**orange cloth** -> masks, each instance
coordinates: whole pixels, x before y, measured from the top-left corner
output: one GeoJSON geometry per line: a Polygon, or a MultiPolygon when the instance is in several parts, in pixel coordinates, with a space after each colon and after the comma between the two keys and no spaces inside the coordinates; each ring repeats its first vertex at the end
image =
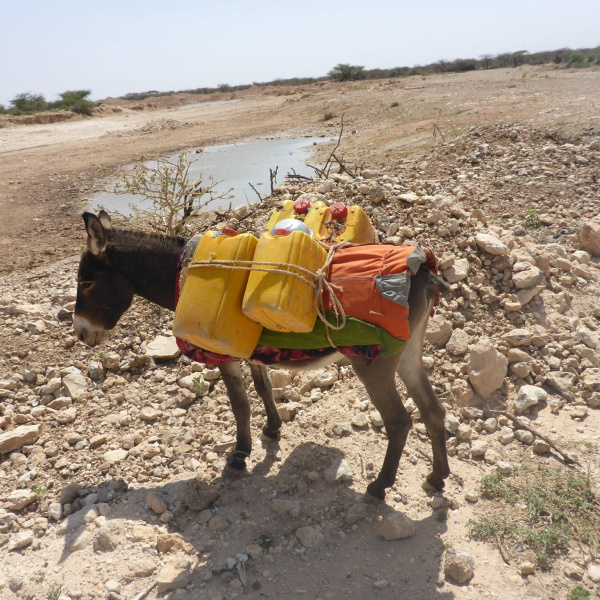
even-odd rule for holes
{"type": "MultiPolygon", "coordinates": [[[[376,276],[403,273],[409,270],[406,260],[416,248],[410,245],[374,244],[343,246],[336,251],[329,270],[328,279],[335,287],[335,295],[341,303],[347,316],[356,318],[383,328],[394,337],[404,340],[410,339],[410,330],[408,321],[409,309],[383,297],[376,288],[376,276]]],[[[330,299],[326,296],[325,303],[327,310],[333,310],[330,299]]],[[[430,251],[425,254],[434,263],[433,253],[430,251]]],[[[426,266],[430,268],[428,259],[426,266]]]]}

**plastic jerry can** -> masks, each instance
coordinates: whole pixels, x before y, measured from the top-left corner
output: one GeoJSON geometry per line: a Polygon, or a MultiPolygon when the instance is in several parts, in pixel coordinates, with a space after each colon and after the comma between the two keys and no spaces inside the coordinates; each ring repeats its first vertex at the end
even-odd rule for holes
{"type": "Polygon", "coordinates": [[[349,208],[344,230],[340,235],[336,237],[336,242],[367,243],[378,243],[378,238],[377,233],[368,216],[362,207],[356,205],[349,208]]]}
{"type": "MultiPolygon", "coordinates": [[[[205,266],[195,266],[191,264],[177,307],[173,327],[174,335],[206,350],[239,358],[248,358],[256,348],[263,327],[242,312],[242,301],[247,284],[250,271],[245,269],[233,269],[205,266]]],[[[192,261],[222,260],[227,261],[249,261],[253,259],[258,240],[254,235],[248,233],[242,234],[226,229],[225,233],[209,231],[202,236],[194,253],[192,261]]]]}
{"type": "Polygon", "coordinates": [[[364,209],[357,205],[352,206],[343,211],[338,211],[340,219],[333,219],[332,212],[334,206],[328,207],[324,202],[316,202],[305,219],[306,226],[313,230],[315,239],[326,241],[332,241],[332,234],[335,230],[332,226],[332,221],[338,221],[335,236],[335,242],[368,243],[378,243],[377,233],[364,209]]]}
{"type": "Polygon", "coordinates": [[[277,223],[285,219],[295,218],[294,201],[290,200],[285,200],[282,202],[283,206],[282,210],[274,210],[267,224],[266,230],[269,232],[272,231],[277,223]]]}
{"type": "MultiPolygon", "coordinates": [[[[243,301],[243,312],[249,318],[274,331],[303,333],[313,331],[317,315],[311,276],[309,283],[293,275],[255,271],[251,271],[243,301]]],[[[293,266],[299,266],[314,273],[324,265],[328,253],[322,246],[303,231],[279,231],[274,235],[267,233],[263,234],[258,243],[253,261],[280,263],[281,267],[265,267],[270,270],[274,269],[294,271],[293,266]]]]}

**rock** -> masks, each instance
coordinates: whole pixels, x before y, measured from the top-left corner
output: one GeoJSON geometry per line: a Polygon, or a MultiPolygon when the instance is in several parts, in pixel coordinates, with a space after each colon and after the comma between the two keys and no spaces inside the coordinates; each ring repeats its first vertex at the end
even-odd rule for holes
{"type": "Polygon", "coordinates": [[[526,305],[536,296],[541,292],[546,289],[546,284],[541,284],[528,289],[520,289],[516,294],[517,299],[519,303],[522,307],[526,305]]]}
{"type": "Polygon", "coordinates": [[[147,557],[145,558],[123,561],[122,562],[121,570],[123,579],[127,581],[135,579],[148,577],[156,570],[156,566],[154,562],[151,558],[147,557]]]}
{"type": "Polygon", "coordinates": [[[123,538],[118,527],[113,524],[105,524],[99,529],[93,542],[93,547],[95,551],[113,551],[117,549],[123,540],[123,538]]]}
{"type": "Polygon", "coordinates": [[[190,560],[186,558],[177,557],[169,559],[159,573],[157,579],[157,592],[160,594],[166,591],[173,590],[186,587],[191,582],[192,576],[191,568],[192,564],[190,560]]]}
{"type": "Polygon", "coordinates": [[[340,481],[352,481],[353,475],[352,469],[345,459],[338,459],[328,469],[324,471],[323,476],[328,483],[334,483],[340,481]]]}
{"type": "Polygon", "coordinates": [[[225,529],[229,526],[229,523],[225,517],[220,515],[216,515],[211,518],[208,523],[208,530],[212,532],[221,531],[225,529]]]}
{"type": "Polygon", "coordinates": [[[409,193],[405,193],[398,195],[398,199],[404,202],[411,204],[416,202],[419,200],[419,196],[416,194],[412,192],[407,192],[409,193]]]}
{"type": "Polygon", "coordinates": [[[160,412],[150,406],[146,406],[141,409],[139,414],[140,418],[145,421],[153,422],[160,418],[160,412]]]}
{"type": "Polygon", "coordinates": [[[600,392],[600,368],[588,368],[583,371],[580,376],[582,382],[587,388],[589,390],[593,392],[600,392]]]}
{"type": "Polygon", "coordinates": [[[503,427],[500,431],[499,439],[502,444],[507,445],[513,442],[515,438],[515,435],[513,431],[510,427],[503,427]]]}
{"type": "Polygon", "coordinates": [[[29,530],[25,530],[12,535],[8,543],[7,548],[8,551],[20,550],[32,544],[34,537],[33,531],[29,530]]]}
{"type": "Polygon", "coordinates": [[[26,425],[20,426],[11,431],[6,432],[0,435],[0,454],[8,453],[21,448],[26,445],[30,445],[36,442],[39,437],[41,431],[41,427],[40,423],[35,425],[26,425]]]}
{"type": "Polygon", "coordinates": [[[533,288],[544,281],[544,274],[538,267],[532,266],[529,269],[512,274],[512,280],[517,289],[528,289],[533,288]]]}
{"type": "Polygon", "coordinates": [[[329,387],[337,381],[338,377],[337,373],[330,371],[322,371],[314,378],[313,383],[314,387],[325,388],[329,387]]]}
{"type": "Polygon", "coordinates": [[[290,403],[281,404],[277,406],[277,410],[279,415],[283,422],[291,422],[295,418],[298,413],[299,409],[301,408],[301,404],[294,402],[288,402],[290,403]]]}
{"type": "Polygon", "coordinates": [[[482,338],[477,344],[470,346],[470,352],[468,366],[469,379],[476,393],[483,399],[487,399],[493,392],[501,387],[508,370],[508,362],[505,356],[499,352],[488,338],[482,338]]]}
{"type": "Polygon", "coordinates": [[[522,413],[530,407],[535,406],[542,402],[546,401],[548,395],[546,391],[539,387],[529,385],[525,385],[520,388],[514,403],[515,412],[518,414],[522,413]]]}
{"type": "Polygon", "coordinates": [[[13,491],[7,496],[6,507],[9,511],[18,511],[32,503],[37,499],[37,495],[33,491],[25,489],[18,489],[13,491]]]}
{"type": "Polygon", "coordinates": [[[471,444],[471,455],[475,458],[481,456],[485,456],[488,449],[488,442],[481,439],[476,439],[471,444]]]}
{"type": "Polygon", "coordinates": [[[438,313],[433,318],[429,319],[426,335],[426,340],[431,344],[438,347],[444,347],[449,340],[452,334],[452,327],[451,323],[438,313]]]}
{"type": "Polygon", "coordinates": [[[271,383],[273,388],[284,388],[289,385],[292,385],[292,376],[288,371],[284,370],[271,369],[269,372],[271,383]]]}
{"type": "Polygon", "coordinates": [[[370,505],[363,503],[354,503],[348,510],[345,517],[346,524],[353,524],[367,517],[370,511],[370,505]]]}
{"type": "Polygon", "coordinates": [[[94,521],[99,515],[98,507],[95,504],[90,506],[87,506],[76,512],[70,515],[59,524],[56,529],[56,533],[60,535],[72,532],[88,523],[94,521]]]}
{"type": "Polygon", "coordinates": [[[69,551],[74,552],[84,549],[91,545],[93,538],[92,533],[86,530],[85,527],[81,527],[78,531],[74,533],[73,537],[69,540],[68,547],[69,551]]]}
{"type": "Polygon", "coordinates": [[[76,419],[77,415],[77,410],[74,406],[69,408],[66,408],[59,411],[55,416],[56,421],[61,424],[67,424],[72,422],[76,419]]]}
{"type": "Polygon", "coordinates": [[[383,517],[381,521],[376,524],[375,533],[388,541],[399,539],[403,539],[415,535],[416,531],[416,527],[413,521],[404,514],[399,512],[397,512],[387,516],[383,517]]]}
{"type": "Polygon", "coordinates": [[[146,543],[152,545],[156,543],[157,539],[157,534],[155,530],[152,526],[137,524],[139,525],[134,525],[132,532],[132,541],[136,543],[146,543]]]}
{"type": "Polygon", "coordinates": [[[61,505],[67,504],[72,502],[77,497],[79,492],[81,488],[77,483],[72,482],[63,487],[59,496],[59,501],[61,505]]]}
{"type": "Polygon", "coordinates": [[[540,439],[537,439],[534,443],[532,449],[534,453],[539,455],[548,453],[551,449],[550,445],[546,442],[540,439]]]}
{"type": "Polygon", "coordinates": [[[323,539],[324,537],[319,528],[313,526],[307,525],[296,530],[296,535],[303,546],[309,548],[317,546],[323,539]]]}
{"type": "Polygon", "coordinates": [[[576,377],[573,373],[560,371],[552,371],[546,375],[546,382],[561,394],[569,394],[576,381],[576,377]]]}
{"type": "Polygon", "coordinates": [[[577,233],[577,237],[580,249],[581,249],[593,255],[600,256],[600,217],[595,217],[595,218],[582,224],[577,233]]]}
{"type": "Polygon", "coordinates": [[[9,580],[8,586],[11,591],[16,594],[22,587],[24,582],[22,578],[23,577],[16,576],[18,577],[14,577],[9,580]]]}
{"type": "Polygon", "coordinates": [[[496,466],[497,466],[498,471],[503,475],[507,476],[511,474],[513,469],[512,464],[506,461],[498,461],[496,466]]]}
{"type": "Polygon", "coordinates": [[[534,434],[529,431],[521,429],[514,430],[514,436],[517,440],[526,445],[532,445],[535,440],[534,434]]]}
{"type": "Polygon", "coordinates": [[[469,406],[474,396],[473,390],[467,381],[461,380],[463,379],[458,379],[453,382],[451,390],[455,397],[456,401],[459,406],[469,406]]]}
{"type": "Polygon", "coordinates": [[[353,416],[351,423],[352,425],[358,428],[363,428],[367,427],[370,423],[370,418],[365,412],[361,412],[353,416]]]}
{"type": "Polygon", "coordinates": [[[62,519],[63,515],[63,511],[62,506],[60,502],[52,502],[48,505],[47,514],[48,518],[58,522],[62,519]]]}
{"type": "Polygon", "coordinates": [[[276,498],[273,502],[273,509],[277,512],[281,514],[287,514],[295,518],[299,517],[300,511],[300,502],[296,500],[290,499],[280,498],[276,498]]]}
{"type": "Polygon", "coordinates": [[[465,494],[465,499],[469,502],[473,503],[477,503],[478,502],[480,498],[480,494],[478,491],[474,490],[468,490],[465,494]]]}
{"type": "Polygon", "coordinates": [[[178,347],[174,336],[161,336],[159,335],[151,342],[146,347],[146,355],[153,359],[166,360],[174,359],[180,356],[180,351],[178,347]]]}
{"type": "Polygon", "coordinates": [[[146,497],[146,502],[149,508],[158,514],[161,514],[168,510],[168,506],[164,499],[159,496],[156,492],[149,492],[146,497]]]}
{"type": "Polygon", "coordinates": [[[369,414],[369,416],[371,420],[372,425],[375,427],[382,427],[384,426],[384,422],[379,411],[375,410],[371,410],[369,414]]]}
{"type": "Polygon", "coordinates": [[[473,577],[474,571],[474,559],[469,553],[448,550],[445,555],[444,562],[444,572],[445,576],[450,578],[461,584],[466,582],[473,577]]]}
{"type": "Polygon", "coordinates": [[[95,448],[100,446],[106,443],[109,437],[105,434],[99,434],[90,438],[90,448],[94,449],[95,448]]]}
{"type": "Polygon", "coordinates": [[[580,581],[583,579],[584,571],[580,566],[573,562],[570,562],[565,565],[564,573],[567,577],[576,581],[580,581]]]}
{"type": "Polygon", "coordinates": [[[526,329],[513,329],[501,337],[512,347],[523,346],[528,346],[531,342],[531,336],[530,332],[526,329]]]}
{"type": "Polygon", "coordinates": [[[106,452],[103,457],[105,461],[112,464],[116,463],[121,462],[127,458],[129,451],[124,449],[117,449],[115,450],[111,450],[106,452]]]}
{"type": "Polygon", "coordinates": [[[528,363],[524,362],[517,362],[510,365],[510,371],[520,378],[523,379],[530,375],[531,371],[531,368],[528,363]]]}
{"type": "Polygon", "coordinates": [[[467,353],[468,349],[469,342],[469,338],[468,334],[461,329],[455,329],[446,345],[446,350],[452,354],[455,355],[461,356],[467,353]]]}
{"type": "Polygon", "coordinates": [[[527,576],[535,573],[536,569],[534,562],[526,561],[524,562],[523,562],[519,565],[519,569],[522,576],[527,576]]]}
{"type": "Polygon", "coordinates": [[[479,233],[475,237],[475,241],[479,247],[490,254],[494,255],[505,256],[509,254],[510,252],[509,248],[495,236],[491,234],[479,233]]]}
{"type": "Polygon", "coordinates": [[[600,582],[600,565],[594,564],[593,563],[588,566],[587,574],[590,580],[594,583],[599,584],[600,582]]]}
{"type": "Polygon", "coordinates": [[[464,258],[462,259],[454,260],[454,264],[447,269],[443,271],[443,275],[446,280],[451,283],[455,283],[464,280],[468,275],[469,268],[469,264],[468,259],[464,258]]]}
{"type": "Polygon", "coordinates": [[[87,383],[85,377],[80,373],[69,373],[62,379],[62,387],[64,395],[76,400],[80,398],[87,389],[87,383]]]}

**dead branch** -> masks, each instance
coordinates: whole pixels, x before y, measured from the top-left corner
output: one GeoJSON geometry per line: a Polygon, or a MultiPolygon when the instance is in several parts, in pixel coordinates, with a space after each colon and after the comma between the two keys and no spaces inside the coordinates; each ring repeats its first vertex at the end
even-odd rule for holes
{"type": "Polygon", "coordinates": [[[439,133],[445,143],[446,141],[446,140],[441,130],[435,121],[433,124],[433,138],[436,139],[437,133],[436,135],[436,131],[439,132],[439,133]]]}
{"type": "Polygon", "coordinates": [[[504,548],[499,536],[497,534],[496,537],[496,541],[498,549],[501,555],[504,562],[508,565],[510,565],[510,561],[507,553],[505,549],[504,548]]]}
{"type": "Polygon", "coordinates": [[[490,410],[489,412],[496,414],[505,416],[521,429],[528,431],[547,443],[561,456],[566,464],[577,464],[577,461],[567,453],[561,450],[550,438],[524,423],[517,417],[506,411],[490,410]]]}
{"type": "Polygon", "coordinates": [[[272,194],[273,196],[275,187],[277,174],[278,172],[278,166],[276,166],[274,170],[270,168],[269,170],[270,172],[270,182],[271,196],[272,194]]]}
{"type": "Polygon", "coordinates": [[[326,174],[326,178],[328,178],[331,167],[331,160],[340,145],[343,133],[344,127],[344,114],[342,114],[340,121],[340,130],[337,142],[329,157],[326,162],[323,170],[326,174]]]}
{"type": "Polygon", "coordinates": [[[257,195],[261,204],[264,200],[264,198],[262,196],[255,187],[255,186],[250,183],[248,183],[248,184],[257,195]]]}

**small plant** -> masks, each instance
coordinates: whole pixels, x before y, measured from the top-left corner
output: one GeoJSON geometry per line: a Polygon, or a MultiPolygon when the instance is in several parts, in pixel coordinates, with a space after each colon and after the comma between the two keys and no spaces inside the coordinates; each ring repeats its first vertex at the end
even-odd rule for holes
{"type": "Polygon", "coordinates": [[[48,493],[48,489],[44,486],[36,486],[31,490],[40,498],[44,496],[48,493]]]}
{"type": "Polygon", "coordinates": [[[100,351],[99,353],[94,356],[96,357],[94,357],[96,361],[101,363],[105,360],[106,356],[106,352],[104,351],[100,351]]]}
{"type": "Polygon", "coordinates": [[[44,580],[46,575],[45,571],[41,570],[40,570],[35,580],[36,583],[42,583],[44,580]]]}
{"type": "Polygon", "coordinates": [[[53,583],[50,587],[47,593],[47,600],[58,600],[61,590],[61,586],[57,583],[53,583]]]}
{"type": "Polygon", "coordinates": [[[205,395],[206,389],[206,383],[203,377],[199,376],[193,379],[194,386],[193,390],[197,397],[199,398],[205,395]]]}
{"type": "Polygon", "coordinates": [[[189,158],[187,152],[183,151],[175,158],[161,158],[150,163],[144,162],[135,166],[133,170],[124,175],[123,179],[116,185],[113,191],[116,195],[129,194],[144,197],[153,207],[146,209],[131,205],[132,216],[118,215],[127,224],[134,222],[136,227],[171,236],[185,236],[191,234],[189,227],[191,220],[210,204],[222,199],[229,199],[231,190],[221,193],[215,192],[215,187],[219,184],[210,177],[205,185],[201,175],[194,180],[190,180],[190,170],[197,159],[189,158]]]}
{"type": "Polygon", "coordinates": [[[580,584],[576,585],[569,593],[568,600],[584,600],[590,598],[590,592],[584,587],[580,584]]]}
{"type": "Polygon", "coordinates": [[[335,114],[331,112],[327,111],[329,112],[325,112],[323,117],[323,121],[328,121],[334,118],[335,118],[335,114]]]}
{"type": "Polygon", "coordinates": [[[394,102],[390,105],[392,109],[393,108],[400,106],[399,105],[399,103],[398,102],[394,102]]]}
{"type": "Polygon", "coordinates": [[[530,137],[532,143],[536,144],[539,142],[539,138],[537,134],[535,132],[531,132],[530,137]]]}
{"type": "Polygon", "coordinates": [[[529,206],[525,219],[525,226],[529,228],[538,228],[542,225],[539,217],[533,208],[529,206]]]}
{"type": "Polygon", "coordinates": [[[542,466],[536,469],[525,467],[515,469],[507,476],[497,473],[486,476],[481,481],[482,497],[496,503],[490,514],[468,522],[470,534],[473,538],[496,543],[500,540],[511,545],[515,551],[527,550],[533,553],[540,568],[548,570],[557,556],[566,555],[573,543],[593,553],[600,549],[600,523],[597,518],[600,504],[590,489],[589,480],[582,474],[561,468],[551,469],[542,466]],[[505,510],[503,504],[510,505],[505,510]]]}

